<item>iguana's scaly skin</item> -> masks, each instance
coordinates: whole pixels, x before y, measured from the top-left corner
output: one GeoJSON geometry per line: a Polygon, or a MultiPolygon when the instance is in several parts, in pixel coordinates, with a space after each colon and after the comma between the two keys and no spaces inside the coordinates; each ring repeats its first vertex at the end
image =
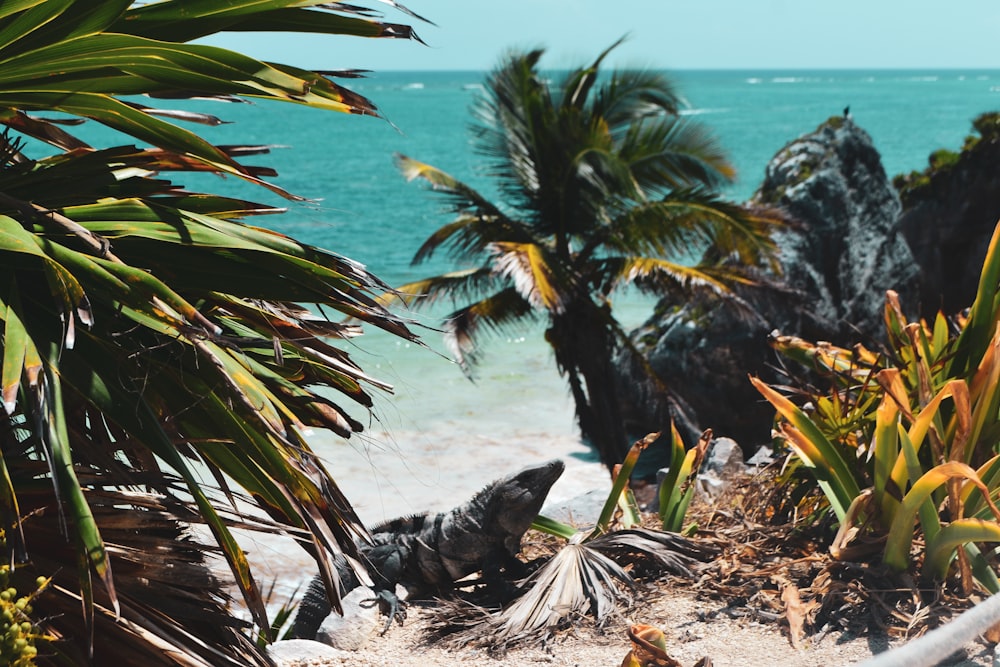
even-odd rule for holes
{"type": "MultiPolygon", "coordinates": [[[[447,512],[438,514],[424,514],[394,519],[372,528],[372,544],[360,545],[359,549],[374,584],[375,593],[388,624],[393,618],[402,619],[402,614],[394,591],[397,584],[402,584],[410,596],[451,587],[454,582],[482,570],[485,579],[499,581],[499,571],[521,565],[515,557],[519,553],[521,539],[539,512],[551,487],[564,470],[564,464],[557,459],[495,480],[466,503],[447,512]]],[[[291,633],[294,638],[313,639],[331,609],[322,578],[317,576],[310,583],[296,614],[291,633]]],[[[361,584],[353,571],[344,561],[337,564],[342,590],[346,593],[361,584]]]]}

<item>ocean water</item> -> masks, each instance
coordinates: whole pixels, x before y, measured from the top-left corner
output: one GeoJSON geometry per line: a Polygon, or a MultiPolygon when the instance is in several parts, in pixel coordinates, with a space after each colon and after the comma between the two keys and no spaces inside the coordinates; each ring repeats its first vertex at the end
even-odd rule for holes
{"type": "MultiPolygon", "coordinates": [[[[603,472],[577,438],[570,399],[541,336],[541,324],[486,342],[486,355],[474,385],[441,355],[376,334],[360,338],[356,358],[371,372],[395,384],[395,395],[379,399],[379,419],[367,435],[349,446],[317,437],[316,442],[364,519],[379,519],[418,509],[440,509],[454,504],[491,478],[531,461],[559,455],[572,463],[564,485],[555,487],[553,496],[567,496],[606,480],[603,472]]],[[[430,163],[490,194],[493,190],[469,141],[470,106],[481,88],[484,73],[474,72],[378,73],[350,85],[374,101],[390,122],[279,105],[239,105],[223,109],[234,123],[211,130],[231,140],[288,144],[260,160],[279,169],[278,184],[315,202],[290,206],[289,213],[262,222],[302,240],[341,252],[362,262],[393,285],[456,267],[441,258],[419,267],[409,265],[413,253],[427,235],[449,219],[442,202],[418,183],[407,183],[394,168],[392,156],[396,151],[430,163]]],[[[940,147],[959,148],[977,114],[1000,108],[1000,71],[705,71],[672,74],[687,106],[684,115],[711,128],[737,168],[738,178],[725,194],[735,200],[745,200],[757,189],[768,161],[787,143],[849,106],[855,122],[871,134],[889,176],[925,167],[928,154],[940,147]]],[[[652,302],[627,294],[614,305],[625,323],[638,324],[648,316],[652,302]]],[[[428,346],[440,350],[438,335],[427,331],[428,346]]]]}
{"type": "MultiPolygon", "coordinates": [[[[252,221],[359,260],[392,285],[455,268],[442,257],[416,268],[409,261],[424,238],[449,219],[442,202],[417,183],[406,183],[392,164],[396,151],[434,165],[488,193],[493,191],[469,142],[470,105],[481,88],[483,72],[389,72],[348,84],[375,102],[387,120],[330,113],[287,104],[201,104],[197,106],[232,123],[197,130],[214,143],[273,144],[282,146],[246,162],[276,167],[278,184],[310,201],[288,203],[237,180],[181,175],[187,185],[289,207],[288,213],[252,221]]],[[[356,414],[370,425],[366,434],[347,442],[317,432],[310,437],[363,519],[369,522],[420,510],[439,510],[457,503],[492,478],[556,455],[570,464],[565,478],[552,492],[557,500],[607,483],[605,472],[577,438],[572,404],[542,338],[540,324],[486,342],[486,355],[473,384],[443,355],[437,334],[425,329],[426,349],[372,331],[354,342],[352,354],[369,373],[395,384],[394,394],[379,396],[374,417],[356,414]]],[[[871,134],[889,175],[925,167],[928,154],[939,147],[959,149],[975,115],[1000,108],[1000,71],[685,71],[672,74],[687,103],[686,115],[710,128],[730,155],[739,177],[725,194],[736,201],[748,198],[760,184],[766,163],[787,143],[849,106],[856,123],[871,134]]],[[[279,544],[262,543],[260,559],[286,573],[309,567],[279,544]]],[[[636,325],[646,318],[653,303],[627,294],[614,304],[621,321],[636,325]]],[[[430,328],[439,322],[433,317],[415,315],[430,328]]]]}

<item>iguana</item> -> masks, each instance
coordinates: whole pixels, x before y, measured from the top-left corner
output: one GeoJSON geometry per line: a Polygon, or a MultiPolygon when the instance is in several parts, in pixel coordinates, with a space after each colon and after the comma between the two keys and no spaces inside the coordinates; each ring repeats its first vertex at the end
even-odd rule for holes
{"type": "MultiPolygon", "coordinates": [[[[520,551],[522,537],[538,514],[551,487],[564,471],[563,461],[553,460],[507,476],[491,483],[464,504],[441,514],[422,514],[394,519],[371,528],[372,543],[358,546],[372,581],[381,612],[387,616],[386,630],[393,619],[402,620],[403,614],[394,590],[398,583],[407,590],[408,597],[450,587],[457,581],[482,570],[486,582],[501,582],[500,572],[524,565],[515,558],[520,551]]],[[[291,637],[313,639],[331,609],[322,577],[316,575],[309,584],[293,623],[291,637]]],[[[361,584],[345,560],[336,565],[343,592],[350,591],[361,584]]]]}

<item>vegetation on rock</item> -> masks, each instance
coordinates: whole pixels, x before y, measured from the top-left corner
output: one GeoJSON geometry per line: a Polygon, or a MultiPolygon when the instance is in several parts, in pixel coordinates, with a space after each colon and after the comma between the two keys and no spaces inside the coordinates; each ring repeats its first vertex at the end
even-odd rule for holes
{"type": "Polygon", "coordinates": [[[919,199],[930,184],[935,175],[947,173],[955,167],[965,155],[976,151],[981,141],[996,142],[1000,137],[1000,112],[987,112],[976,117],[971,124],[979,135],[967,135],[960,152],[942,148],[931,153],[928,158],[928,167],[921,171],[914,170],[907,174],[899,174],[893,178],[893,184],[898,191],[904,206],[908,208],[912,201],[919,199]]]}

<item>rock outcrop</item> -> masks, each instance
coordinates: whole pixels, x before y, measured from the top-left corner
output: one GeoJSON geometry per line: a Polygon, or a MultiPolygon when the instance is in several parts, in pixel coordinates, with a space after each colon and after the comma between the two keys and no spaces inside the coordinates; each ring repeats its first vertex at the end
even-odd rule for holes
{"type": "MultiPolygon", "coordinates": [[[[670,399],[645,387],[633,360],[621,359],[621,388],[627,407],[629,432],[636,435],[663,428],[671,416],[691,443],[702,429],[710,427],[719,435],[732,437],[751,448],[768,439],[774,412],[747,382],[748,373],[778,380],[772,366],[777,359],[766,343],[771,330],[847,345],[881,335],[885,290],[892,288],[904,295],[914,293],[919,271],[896,223],[902,207],[869,136],[849,119],[836,117],[783,148],[770,162],[754,203],[782,207],[797,224],[776,234],[784,291],[748,291],[742,294],[758,314],[750,319],[731,308],[707,303],[689,303],[678,309],[662,303],[656,316],[632,333],[633,341],[674,395],[670,399]]],[[[647,460],[644,469],[656,462],[647,460]]]]}
{"type": "MultiPolygon", "coordinates": [[[[766,304],[764,314],[781,332],[846,344],[865,338],[880,338],[883,327],[884,292],[895,288],[906,300],[918,280],[919,270],[906,241],[897,226],[902,206],[882,167],[880,156],[867,133],[848,119],[836,117],[782,149],[767,166],[765,179],[754,200],[780,206],[801,224],[801,228],[781,231],[776,236],[785,283],[799,295],[799,301],[789,308],[784,303],[766,304]]],[[[903,303],[912,312],[916,295],[903,303]]]]}
{"type": "Polygon", "coordinates": [[[899,224],[922,271],[920,290],[921,315],[930,318],[939,310],[951,315],[969,306],[974,298],[984,257],[1000,215],[1000,114],[993,113],[980,115],[972,123],[980,137],[970,136],[960,154],[945,150],[936,151],[930,155],[928,169],[896,178],[904,208],[899,224]]]}

